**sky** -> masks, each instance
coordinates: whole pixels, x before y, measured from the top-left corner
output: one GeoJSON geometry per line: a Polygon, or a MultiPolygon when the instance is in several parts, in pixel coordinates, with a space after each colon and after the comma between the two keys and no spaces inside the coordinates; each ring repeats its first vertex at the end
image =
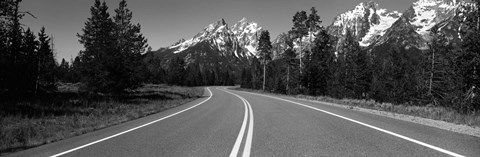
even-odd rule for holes
{"type": "MultiPolygon", "coordinates": [[[[325,26],[330,25],[334,17],[343,12],[354,9],[355,6],[362,2],[367,2],[370,0],[127,0],[128,7],[133,13],[133,23],[140,23],[142,27],[141,31],[148,40],[148,43],[154,51],[160,48],[169,46],[181,39],[190,39],[205,27],[223,18],[231,26],[244,17],[249,21],[255,21],[262,27],[271,33],[271,37],[274,38],[280,33],[288,31],[292,26],[292,18],[296,11],[306,10],[308,14],[311,7],[316,8],[325,26]]],[[[77,33],[82,33],[82,29],[85,25],[87,18],[91,16],[90,9],[95,0],[23,0],[21,4],[20,9],[24,11],[29,11],[37,17],[25,16],[22,22],[26,27],[30,27],[34,32],[38,32],[42,26],[45,26],[47,34],[53,35],[56,58],[59,62],[63,58],[68,61],[77,56],[79,51],[84,48],[78,41],[77,33]]],[[[373,0],[379,4],[379,7],[394,11],[404,12],[416,0],[373,0]]],[[[110,15],[114,16],[114,9],[118,7],[119,0],[105,0],[109,7],[110,15]]]]}

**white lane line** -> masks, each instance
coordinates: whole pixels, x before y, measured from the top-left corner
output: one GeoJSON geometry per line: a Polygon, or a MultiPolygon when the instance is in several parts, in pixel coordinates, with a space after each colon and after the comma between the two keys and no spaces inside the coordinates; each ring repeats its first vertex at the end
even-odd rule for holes
{"type": "Polygon", "coordinates": [[[313,107],[296,102],[284,99],[266,95],[253,93],[240,91],[241,92],[255,95],[267,97],[284,101],[296,104],[305,107],[322,112],[331,115],[350,121],[382,132],[386,133],[405,140],[421,145],[440,152],[456,157],[464,157],[464,155],[461,155],[457,153],[435,146],[428,144],[412,138],[402,135],[393,132],[368,124],[355,120],[339,115],[323,110],[313,107]]]}
{"type": "Polygon", "coordinates": [[[209,92],[209,97],[205,100],[195,105],[188,108],[175,113],[164,117],[148,123],[144,124],[128,130],[115,134],[99,140],[83,145],[66,151],[50,156],[52,157],[56,157],[61,156],[74,151],[84,148],[97,143],[113,138],[129,132],[136,130],[141,128],[152,124],[158,122],[176,115],[191,109],[200,105],[204,103],[209,100],[212,96],[213,95],[208,86],[207,89],[209,92]]]}
{"type": "Polygon", "coordinates": [[[248,116],[248,110],[247,105],[243,99],[241,99],[244,105],[244,111],[245,109],[244,116],[244,117],[241,128],[238,135],[235,143],[229,156],[230,157],[236,157],[239,151],[245,130],[246,125],[248,116]]]}
{"type": "MultiPolygon", "coordinates": [[[[224,91],[233,95],[241,99],[244,104],[245,108],[245,114],[249,113],[247,114],[249,115],[248,120],[248,124],[249,122],[248,130],[243,152],[242,155],[244,157],[249,157],[250,155],[251,147],[253,132],[253,112],[249,102],[244,98],[234,93],[230,92],[225,89],[218,89],[224,91]]],[[[246,120],[244,116],[244,120],[240,131],[234,146],[231,153],[230,152],[230,157],[236,157],[238,154],[239,148],[243,140],[244,130],[245,132],[244,124],[246,123],[247,119],[246,120]]]]}
{"type": "Polygon", "coordinates": [[[244,98],[243,97],[241,98],[248,104],[250,117],[249,118],[249,129],[247,135],[245,146],[244,145],[244,150],[242,156],[245,157],[249,157],[250,155],[251,150],[251,146],[253,135],[253,121],[254,123],[253,112],[250,103],[244,98]]]}

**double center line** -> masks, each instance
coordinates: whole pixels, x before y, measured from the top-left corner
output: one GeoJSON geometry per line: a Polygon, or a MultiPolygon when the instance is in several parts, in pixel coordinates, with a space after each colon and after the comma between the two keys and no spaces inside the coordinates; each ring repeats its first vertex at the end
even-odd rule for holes
{"type": "Polygon", "coordinates": [[[252,139],[253,133],[253,122],[254,122],[252,109],[250,103],[244,98],[234,93],[227,91],[224,89],[219,89],[233,95],[241,99],[244,105],[245,111],[243,122],[233,148],[229,156],[231,157],[235,157],[238,155],[241,145],[242,142],[244,138],[242,137],[244,136],[247,125],[247,119],[248,121],[248,130],[245,142],[243,149],[242,157],[250,157],[252,139]]]}

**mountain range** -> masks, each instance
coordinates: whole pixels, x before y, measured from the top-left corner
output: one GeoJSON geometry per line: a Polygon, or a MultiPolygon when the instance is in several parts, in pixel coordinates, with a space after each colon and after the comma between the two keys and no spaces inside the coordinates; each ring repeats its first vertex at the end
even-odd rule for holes
{"type": "MultiPolygon", "coordinates": [[[[340,14],[335,17],[331,25],[326,28],[329,34],[335,37],[337,45],[342,45],[347,31],[352,32],[354,37],[363,49],[372,52],[385,50],[382,48],[390,48],[394,47],[398,49],[407,50],[423,51],[428,49],[428,43],[431,38],[431,29],[434,28],[447,35],[448,39],[454,42],[458,42],[461,37],[459,30],[461,24],[458,19],[463,13],[469,11],[464,9],[467,6],[472,6],[472,4],[464,1],[448,0],[418,0],[402,13],[381,8],[380,4],[372,1],[368,2],[363,2],[356,6],[351,10],[340,14]]],[[[175,56],[184,58],[187,64],[195,63],[205,65],[226,67],[230,70],[239,70],[254,57],[258,55],[256,51],[259,36],[263,28],[253,21],[249,22],[245,17],[230,27],[223,19],[207,26],[191,39],[185,40],[181,40],[171,46],[147,53],[151,56],[155,56],[161,58],[166,64],[170,58],[175,56]]],[[[282,33],[272,40],[274,58],[277,58],[283,51],[285,47],[284,43],[287,33],[282,33]]],[[[305,36],[301,41],[308,45],[312,41],[309,36],[305,36]]],[[[297,40],[295,46],[299,45],[300,40],[297,40]]]]}
{"type": "Polygon", "coordinates": [[[246,18],[243,18],[231,27],[223,19],[211,24],[204,28],[192,38],[187,40],[182,39],[171,46],[160,49],[156,51],[147,52],[146,56],[146,60],[157,59],[162,63],[161,67],[165,68],[173,57],[179,57],[184,59],[186,65],[193,64],[199,65],[201,69],[228,71],[235,75],[237,75],[243,66],[247,64],[249,60],[257,55],[256,49],[258,42],[259,33],[264,29],[254,22],[248,22],[246,18]]]}

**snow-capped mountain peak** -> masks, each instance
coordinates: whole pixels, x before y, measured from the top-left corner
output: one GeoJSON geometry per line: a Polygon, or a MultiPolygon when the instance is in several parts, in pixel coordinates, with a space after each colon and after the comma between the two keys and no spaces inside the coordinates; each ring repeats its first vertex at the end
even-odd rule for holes
{"type": "Polygon", "coordinates": [[[465,6],[472,4],[464,1],[448,0],[417,0],[403,13],[402,17],[393,24],[387,31],[387,33],[377,40],[374,47],[385,47],[398,46],[403,49],[407,50],[413,47],[417,50],[423,51],[429,49],[428,44],[431,39],[431,29],[435,28],[443,34],[448,36],[449,41],[454,41],[460,39],[459,30],[461,23],[458,22],[459,15],[469,11],[461,9],[465,6]]]}
{"type": "Polygon", "coordinates": [[[391,27],[391,26],[402,14],[396,11],[391,11],[379,7],[379,4],[372,1],[366,3],[362,2],[354,8],[354,9],[338,15],[334,20],[332,25],[329,28],[329,32],[340,39],[344,37],[347,30],[350,30],[359,42],[361,46],[368,46],[372,44],[377,39],[381,36],[385,34],[386,30],[391,27]]]}
{"type": "Polygon", "coordinates": [[[263,30],[262,27],[258,26],[258,24],[252,21],[253,22],[247,22],[247,18],[242,18],[242,20],[241,20],[234,25],[232,27],[232,31],[240,45],[250,53],[249,55],[256,55],[257,53],[256,48],[258,45],[258,38],[260,34],[261,31],[263,30]]]}
{"type": "Polygon", "coordinates": [[[189,47],[193,46],[200,42],[205,40],[210,39],[215,36],[219,33],[228,31],[228,26],[225,21],[226,20],[222,19],[214,23],[210,24],[206,27],[200,32],[192,38],[188,40],[186,40],[175,45],[168,47],[170,49],[175,49],[177,50],[173,52],[175,53],[177,53],[181,52],[189,47]]]}
{"type": "Polygon", "coordinates": [[[225,53],[234,53],[236,57],[245,56],[249,56],[256,55],[256,48],[258,44],[257,35],[263,29],[257,23],[253,22],[248,22],[246,18],[243,18],[231,27],[230,28],[224,19],[219,20],[211,24],[210,24],[192,38],[171,46],[167,49],[174,49],[173,53],[179,53],[201,42],[209,42],[212,46],[225,53]],[[246,50],[243,52],[239,52],[239,50],[246,50]]]}
{"type": "Polygon", "coordinates": [[[237,33],[237,31],[242,30],[248,23],[247,19],[245,17],[243,18],[235,24],[232,26],[232,31],[235,33],[237,33]]]}
{"type": "Polygon", "coordinates": [[[454,16],[456,8],[459,6],[456,0],[419,0],[414,2],[411,8],[408,9],[405,14],[411,24],[416,27],[416,32],[421,35],[428,39],[429,30],[434,26],[449,17],[454,16]]]}

